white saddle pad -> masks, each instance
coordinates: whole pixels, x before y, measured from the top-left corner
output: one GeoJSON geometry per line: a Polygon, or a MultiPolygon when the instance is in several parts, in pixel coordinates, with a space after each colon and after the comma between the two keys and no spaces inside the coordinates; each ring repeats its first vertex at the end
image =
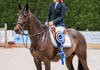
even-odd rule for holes
{"type": "MultiPolygon", "coordinates": [[[[67,47],[66,48],[73,46],[72,45],[70,38],[68,34],[66,34],[65,36],[64,34],[65,42],[63,43],[63,47],[67,47]]],[[[50,36],[51,41],[55,48],[59,47],[58,46],[58,45],[54,37],[53,36],[51,29],[52,28],[49,28],[50,36]]],[[[54,27],[56,28],[56,32],[59,31],[61,31],[63,34],[63,32],[64,31],[65,27],[58,26],[60,27],[54,27]]]]}

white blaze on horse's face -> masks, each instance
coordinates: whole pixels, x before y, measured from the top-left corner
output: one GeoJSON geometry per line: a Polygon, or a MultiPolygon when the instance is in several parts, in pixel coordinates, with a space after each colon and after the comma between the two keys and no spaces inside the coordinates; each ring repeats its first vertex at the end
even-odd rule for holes
{"type": "Polygon", "coordinates": [[[18,19],[17,24],[21,24],[19,25],[24,26],[28,23],[28,11],[26,11],[26,8],[22,8],[24,9],[20,10],[20,12],[18,16],[18,19]]]}
{"type": "Polygon", "coordinates": [[[24,13],[24,9],[21,9],[19,13],[18,18],[17,24],[23,24],[24,22],[24,15],[23,17],[24,13]]]}
{"type": "Polygon", "coordinates": [[[18,18],[17,24],[18,23],[19,23],[21,19],[21,14],[18,18]]]}
{"type": "Polygon", "coordinates": [[[20,33],[21,29],[22,31],[23,29],[26,25],[28,22],[28,14],[26,10],[24,9],[20,10],[20,11],[18,15],[18,17],[17,24],[14,29],[16,33],[20,33]]]}
{"type": "Polygon", "coordinates": [[[16,25],[14,29],[16,33],[17,32],[18,32],[24,29],[24,27],[27,27],[28,25],[29,17],[28,16],[29,12],[28,8],[29,8],[27,3],[25,7],[26,8],[22,8],[20,4],[18,5],[20,10],[20,11],[18,15],[17,25],[16,25]]]}

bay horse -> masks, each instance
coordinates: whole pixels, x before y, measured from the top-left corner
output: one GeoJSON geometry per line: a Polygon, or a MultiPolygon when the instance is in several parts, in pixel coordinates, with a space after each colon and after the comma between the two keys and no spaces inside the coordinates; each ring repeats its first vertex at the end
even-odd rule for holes
{"type": "MultiPolygon", "coordinates": [[[[42,67],[41,62],[44,62],[45,68],[45,70],[50,70],[50,61],[58,61],[60,58],[57,59],[57,50],[53,45],[51,42],[49,33],[49,29],[46,25],[42,24],[41,23],[31,12],[29,9],[29,7],[27,3],[26,5],[23,9],[19,3],[19,7],[20,11],[18,15],[18,20],[16,25],[14,29],[16,33],[21,33],[23,28],[26,27],[28,29],[28,33],[30,37],[31,43],[30,51],[32,55],[34,58],[34,60],[37,70],[42,70],[42,67]]],[[[88,69],[87,60],[87,48],[85,39],[82,34],[78,31],[74,29],[70,28],[68,29],[67,30],[67,31],[70,37],[72,42],[72,46],[69,48],[64,48],[65,56],[66,54],[65,62],[68,69],[69,70],[74,70],[74,68],[72,62],[74,56],[77,55],[78,57],[78,70],[90,70],[88,69]]]]}

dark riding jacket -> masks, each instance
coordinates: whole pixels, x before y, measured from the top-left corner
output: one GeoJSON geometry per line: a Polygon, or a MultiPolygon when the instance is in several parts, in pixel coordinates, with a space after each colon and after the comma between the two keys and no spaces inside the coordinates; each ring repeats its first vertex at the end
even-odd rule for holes
{"type": "Polygon", "coordinates": [[[51,20],[54,22],[52,23],[56,26],[64,26],[65,28],[64,17],[66,9],[66,7],[64,3],[60,2],[57,4],[56,9],[55,6],[55,2],[53,3],[51,3],[49,7],[48,15],[46,21],[47,22],[49,22],[51,20]],[[51,18],[52,16],[52,19],[51,18]]]}

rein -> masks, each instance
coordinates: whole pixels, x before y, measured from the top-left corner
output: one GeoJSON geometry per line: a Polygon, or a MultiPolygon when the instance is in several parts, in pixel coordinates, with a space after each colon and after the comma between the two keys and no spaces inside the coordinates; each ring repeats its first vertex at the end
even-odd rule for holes
{"type": "Polygon", "coordinates": [[[27,34],[24,33],[24,29],[19,29],[20,32],[23,40],[23,45],[26,47],[24,48],[31,49],[27,47],[27,44],[28,36],[35,37],[33,36],[38,36],[47,31],[46,30],[46,29],[36,34],[31,35],[27,34]],[[26,39],[26,44],[24,41],[24,35],[27,36],[26,39]]]}

